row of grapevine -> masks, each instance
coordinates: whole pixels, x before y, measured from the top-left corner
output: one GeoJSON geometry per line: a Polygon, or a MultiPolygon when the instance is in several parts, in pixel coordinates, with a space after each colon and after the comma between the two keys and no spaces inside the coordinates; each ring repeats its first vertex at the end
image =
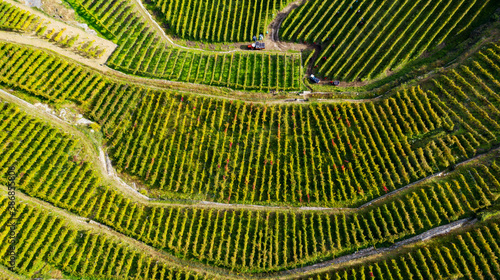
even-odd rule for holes
{"type": "MultiPolygon", "coordinates": [[[[37,275],[48,276],[54,268],[74,277],[117,279],[204,279],[206,276],[182,269],[148,254],[105,234],[100,234],[88,229],[79,229],[67,219],[54,215],[50,215],[47,210],[22,202],[17,206],[17,224],[16,263],[14,267],[15,272],[22,275],[37,275]]],[[[10,244],[7,240],[10,227],[4,227],[9,217],[3,214],[0,218],[1,229],[0,234],[0,252],[3,257],[8,249],[10,244]]],[[[0,196],[0,209],[6,209],[9,199],[5,196],[0,196]]],[[[2,264],[7,266],[7,258],[2,258],[2,264]]]]}
{"type": "Polygon", "coordinates": [[[175,0],[154,0],[153,2],[155,11],[166,21],[168,29],[181,38],[213,42],[233,42],[250,41],[254,35],[265,34],[268,26],[274,18],[276,12],[283,9],[291,0],[224,0],[208,2],[199,0],[191,0],[187,1],[175,0]]]}
{"type": "Polygon", "coordinates": [[[372,79],[384,74],[419,57],[422,53],[435,47],[456,33],[459,28],[469,26],[471,22],[464,20],[470,15],[484,13],[490,1],[468,1],[458,0],[442,2],[434,2],[425,0],[417,1],[356,1],[352,0],[340,1],[309,1],[300,8],[292,11],[283,23],[283,30],[280,34],[283,39],[317,44],[323,47],[314,64],[313,71],[317,75],[331,79],[340,79],[348,81],[363,79],[372,79]]]}
{"type": "MultiPolygon", "coordinates": [[[[175,48],[165,48],[156,41],[157,46],[149,53],[150,46],[147,54],[145,51],[139,60],[127,60],[128,54],[124,51],[119,55],[113,56],[108,63],[120,71],[137,75],[177,81],[228,87],[237,89],[259,91],[295,91],[300,90],[300,71],[301,67],[299,58],[295,55],[263,53],[244,53],[218,54],[199,52],[193,52],[175,48]]],[[[150,44],[151,39],[146,39],[143,43],[150,44]]]]}
{"type": "Polygon", "coordinates": [[[408,252],[400,253],[396,256],[363,263],[359,265],[342,268],[322,273],[299,277],[298,279],[318,280],[323,279],[440,279],[497,279],[500,275],[500,265],[497,260],[500,255],[500,245],[498,241],[500,237],[499,221],[495,219],[470,228],[454,237],[441,238],[429,245],[424,245],[413,248],[408,252]]]}
{"type": "MultiPolygon", "coordinates": [[[[6,144],[0,155],[0,171],[5,172],[15,161],[19,177],[18,188],[24,192],[82,216],[90,218],[154,247],[193,260],[244,271],[269,271],[289,268],[316,261],[320,258],[339,256],[369,246],[398,240],[469,215],[492,204],[500,190],[500,184],[496,178],[500,171],[496,165],[468,168],[441,182],[417,188],[400,196],[355,212],[337,213],[306,211],[297,212],[293,211],[224,210],[217,208],[150,206],[138,203],[107,187],[99,186],[99,176],[84,159],[77,156],[84,154],[75,140],[45,124],[40,123],[8,103],[3,103],[0,113],[1,123],[1,142],[6,144]]],[[[147,126],[144,130],[166,133],[160,129],[147,126]]],[[[140,107],[156,107],[151,103],[141,102],[140,107]]],[[[191,156],[181,161],[192,161],[191,156]]],[[[129,166],[137,166],[132,160],[129,166]]],[[[159,152],[155,146],[152,152],[159,152]]]]}

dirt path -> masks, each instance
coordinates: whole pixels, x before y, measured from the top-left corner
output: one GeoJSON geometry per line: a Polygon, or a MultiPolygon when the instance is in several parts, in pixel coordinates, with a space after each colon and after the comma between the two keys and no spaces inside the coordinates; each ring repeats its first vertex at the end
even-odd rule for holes
{"type": "Polygon", "coordinates": [[[307,2],[309,0],[298,0],[291,3],[277,14],[273,21],[270,24],[268,30],[270,31],[270,35],[265,38],[266,48],[274,49],[283,51],[292,50],[297,51],[301,51],[307,49],[312,49],[313,47],[309,45],[305,44],[300,44],[280,41],[279,35],[279,31],[283,22],[290,12],[295,9],[307,2]]]}

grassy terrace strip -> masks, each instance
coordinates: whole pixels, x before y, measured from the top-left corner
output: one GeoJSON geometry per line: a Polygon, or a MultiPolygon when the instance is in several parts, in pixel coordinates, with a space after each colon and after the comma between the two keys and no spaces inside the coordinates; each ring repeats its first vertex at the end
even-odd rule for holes
{"type": "Polygon", "coordinates": [[[301,67],[300,57],[296,54],[281,54],[261,52],[256,53],[248,52],[240,52],[228,54],[218,54],[211,52],[206,52],[186,50],[169,46],[164,38],[159,35],[157,31],[148,26],[135,9],[127,0],[106,1],[102,0],[68,0],[79,14],[88,20],[91,25],[105,36],[119,45],[107,62],[110,67],[126,73],[140,76],[211,85],[254,91],[300,91],[301,67]]]}
{"type": "Polygon", "coordinates": [[[500,275],[500,266],[497,260],[500,256],[500,245],[498,241],[500,237],[500,231],[498,217],[471,227],[457,235],[439,239],[429,244],[421,244],[403,253],[380,258],[374,261],[367,261],[362,264],[335,269],[327,272],[305,276],[294,277],[293,279],[306,279],[310,280],[331,279],[407,279],[411,278],[416,279],[497,279],[500,275]]]}
{"type": "MultiPolygon", "coordinates": [[[[2,101],[0,105],[0,135],[2,146],[0,157],[0,172],[5,172],[15,161],[18,177],[17,188],[23,192],[84,217],[95,220],[110,227],[119,232],[182,258],[243,272],[266,272],[292,268],[351,253],[363,248],[375,245],[382,246],[473,214],[493,204],[498,198],[500,168],[496,162],[482,164],[460,169],[445,178],[406,191],[397,196],[363,209],[344,212],[293,211],[279,210],[226,210],[219,208],[151,205],[131,200],[112,188],[100,184],[99,176],[87,162],[79,144],[71,136],[35,119],[19,110],[16,106],[2,101]]],[[[1,178],[0,184],[7,184],[7,178],[1,178]]]]}
{"type": "Polygon", "coordinates": [[[121,171],[139,179],[149,190],[151,195],[176,199],[201,199],[222,202],[275,205],[344,206],[357,205],[449,167],[497,144],[499,131],[497,122],[499,98],[495,92],[499,86],[494,61],[498,61],[498,46],[491,45],[478,55],[476,61],[442,75],[420,88],[410,88],[382,101],[374,103],[297,106],[266,106],[160,91],[114,82],[43,52],[3,43],[0,47],[0,81],[4,84],[54,101],[73,100],[82,103],[89,116],[101,124],[114,165],[121,171]],[[72,75],[67,79],[55,74],[63,68],[72,75]]]}
{"type": "Polygon", "coordinates": [[[191,0],[186,1],[176,0],[152,0],[152,6],[162,19],[166,21],[169,30],[181,38],[204,41],[215,42],[232,42],[251,41],[253,36],[259,36],[259,34],[265,34],[274,14],[283,9],[292,0],[225,0],[213,1],[191,0]]]}
{"type": "Polygon", "coordinates": [[[346,81],[367,80],[386,75],[395,69],[419,57],[425,52],[439,46],[449,38],[469,27],[471,23],[466,19],[471,18],[475,19],[480,14],[485,14],[499,6],[492,1],[461,0],[441,1],[433,1],[427,0],[409,1],[405,0],[391,1],[376,0],[372,1],[360,0],[330,0],[324,1],[312,0],[291,12],[282,24],[280,35],[282,39],[292,41],[300,41],[321,45],[322,49],[316,60],[311,62],[315,74],[326,79],[338,79],[346,81]]]}
{"type": "MultiPolygon", "coordinates": [[[[137,249],[106,234],[101,234],[77,224],[69,219],[50,214],[45,209],[23,202],[18,201],[17,212],[17,224],[18,238],[16,246],[17,260],[13,272],[32,277],[60,277],[64,275],[89,279],[206,279],[206,276],[184,270],[160,260],[148,253],[137,249]]],[[[0,234],[0,253],[3,257],[8,249],[9,242],[7,242],[10,227],[5,226],[10,215],[1,215],[0,220],[1,227],[0,234]]],[[[8,207],[9,198],[3,194],[0,198],[0,207],[3,211],[8,207]]],[[[2,265],[7,265],[7,259],[2,257],[2,265]]]]}

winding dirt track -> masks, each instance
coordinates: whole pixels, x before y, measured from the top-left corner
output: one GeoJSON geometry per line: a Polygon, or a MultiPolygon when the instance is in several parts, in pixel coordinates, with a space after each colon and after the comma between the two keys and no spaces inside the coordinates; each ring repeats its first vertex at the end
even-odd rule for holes
{"type": "Polygon", "coordinates": [[[311,49],[312,47],[308,45],[304,44],[291,43],[287,42],[280,41],[279,35],[279,31],[283,22],[290,12],[295,9],[307,2],[309,0],[298,0],[291,3],[277,14],[276,16],[270,24],[268,28],[270,32],[270,36],[266,37],[265,41],[267,46],[269,46],[273,49],[282,50],[280,51],[294,50],[299,51],[297,50],[311,49]]]}

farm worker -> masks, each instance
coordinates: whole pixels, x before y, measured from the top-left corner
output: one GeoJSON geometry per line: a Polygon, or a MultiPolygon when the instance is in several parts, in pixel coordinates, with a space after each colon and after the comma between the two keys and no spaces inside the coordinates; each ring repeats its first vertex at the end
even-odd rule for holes
{"type": "Polygon", "coordinates": [[[254,34],[253,38],[253,42],[254,40],[256,43],[257,39],[257,38],[254,34]]]}
{"type": "Polygon", "coordinates": [[[264,36],[263,38],[263,34],[260,34],[259,36],[259,40],[263,40],[264,36]]]}

